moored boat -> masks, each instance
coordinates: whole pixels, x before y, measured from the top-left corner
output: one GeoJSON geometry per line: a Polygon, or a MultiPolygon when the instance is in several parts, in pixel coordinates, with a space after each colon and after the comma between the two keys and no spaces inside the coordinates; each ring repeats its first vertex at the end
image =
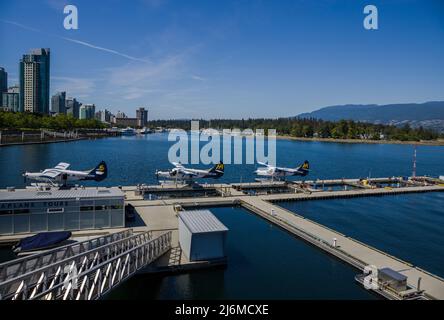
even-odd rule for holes
{"type": "Polygon", "coordinates": [[[32,252],[41,250],[45,250],[51,248],[56,247],[65,243],[71,236],[71,232],[67,231],[61,231],[59,232],[45,232],[39,233],[35,235],[21,239],[17,244],[12,247],[13,251],[18,254],[21,253],[32,252]]]}

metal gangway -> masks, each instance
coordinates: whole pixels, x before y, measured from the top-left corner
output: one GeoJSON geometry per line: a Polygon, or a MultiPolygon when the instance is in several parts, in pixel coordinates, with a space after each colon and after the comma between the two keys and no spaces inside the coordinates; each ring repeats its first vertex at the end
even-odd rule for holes
{"type": "Polygon", "coordinates": [[[151,232],[133,233],[131,229],[124,231],[69,245],[42,253],[0,264],[0,300],[89,300],[98,299],[171,249],[171,230],[153,239],[151,232]]]}

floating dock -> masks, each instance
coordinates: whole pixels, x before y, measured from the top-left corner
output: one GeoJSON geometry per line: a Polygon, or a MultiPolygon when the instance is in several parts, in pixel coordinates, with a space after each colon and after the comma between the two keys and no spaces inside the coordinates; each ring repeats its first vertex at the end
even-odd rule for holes
{"type": "MultiPolygon", "coordinates": [[[[276,204],[282,201],[302,201],[370,196],[380,196],[424,192],[444,192],[444,181],[423,177],[405,179],[394,177],[364,180],[356,179],[342,179],[319,181],[222,184],[204,185],[200,188],[163,186],[126,186],[121,188],[125,195],[125,202],[132,205],[137,212],[135,221],[127,225],[134,233],[151,232],[154,236],[171,232],[171,249],[141,272],[167,272],[186,271],[192,269],[211,267],[226,264],[225,260],[213,261],[190,262],[181,251],[178,238],[178,212],[185,209],[208,208],[219,206],[241,206],[292,234],[336,257],[362,271],[367,266],[375,266],[379,269],[389,268],[407,277],[408,290],[397,292],[383,285],[376,292],[389,299],[405,299],[421,297],[427,299],[444,299],[444,279],[350,237],[287,210],[276,204]],[[316,185],[347,185],[351,188],[330,191],[315,188],[316,185]],[[147,194],[158,194],[167,196],[150,198],[147,194]],[[251,190],[261,190],[257,193],[252,193],[251,190]],[[205,193],[206,189],[212,192],[205,193]],[[196,193],[193,198],[194,189],[196,193]]],[[[0,242],[16,241],[18,236],[6,236],[0,236],[0,242]]],[[[94,230],[75,233],[84,237],[100,231],[94,230]]],[[[120,231],[124,229],[103,229],[101,233],[120,231]]]]}

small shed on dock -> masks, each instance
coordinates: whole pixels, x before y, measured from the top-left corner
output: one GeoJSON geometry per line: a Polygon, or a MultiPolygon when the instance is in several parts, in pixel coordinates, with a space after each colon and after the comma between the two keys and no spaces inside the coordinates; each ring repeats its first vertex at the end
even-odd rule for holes
{"type": "Polygon", "coordinates": [[[381,283],[382,282],[395,290],[399,292],[407,289],[407,277],[404,275],[390,268],[386,267],[378,270],[378,279],[381,283]]]}
{"type": "Polygon", "coordinates": [[[221,222],[208,210],[193,210],[191,211],[183,211],[179,213],[179,243],[184,253],[190,261],[209,260],[224,258],[226,256],[225,249],[225,244],[228,231],[228,228],[221,222]]]}

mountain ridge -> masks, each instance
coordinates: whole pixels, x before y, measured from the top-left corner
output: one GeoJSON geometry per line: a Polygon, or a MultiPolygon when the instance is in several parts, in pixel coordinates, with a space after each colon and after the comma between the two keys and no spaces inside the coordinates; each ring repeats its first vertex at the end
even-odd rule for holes
{"type": "Polygon", "coordinates": [[[440,132],[444,132],[444,101],[430,101],[422,103],[402,103],[381,105],[375,104],[350,104],[329,106],[318,109],[312,112],[302,113],[296,116],[296,118],[313,118],[332,121],[346,120],[350,120],[382,124],[389,124],[399,126],[407,124],[413,127],[422,127],[435,130],[440,132]]]}

